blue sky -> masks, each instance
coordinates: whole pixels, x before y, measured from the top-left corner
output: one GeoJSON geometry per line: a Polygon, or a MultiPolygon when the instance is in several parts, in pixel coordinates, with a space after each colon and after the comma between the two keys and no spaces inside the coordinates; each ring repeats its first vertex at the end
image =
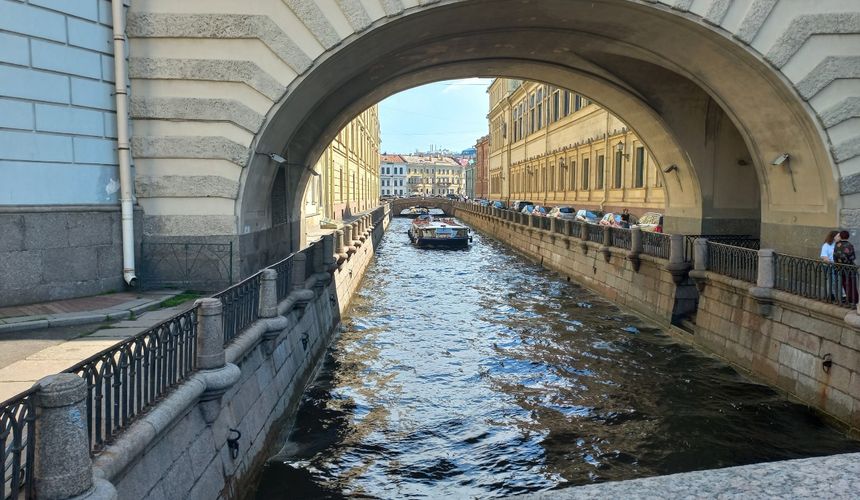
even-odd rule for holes
{"type": "Polygon", "coordinates": [[[434,83],[411,89],[392,96],[380,102],[379,107],[382,142],[381,152],[406,154],[421,151],[429,151],[431,143],[438,149],[449,149],[457,153],[474,145],[477,139],[488,133],[487,115],[489,104],[489,97],[486,90],[492,79],[482,78],[471,78],[434,83]]]}

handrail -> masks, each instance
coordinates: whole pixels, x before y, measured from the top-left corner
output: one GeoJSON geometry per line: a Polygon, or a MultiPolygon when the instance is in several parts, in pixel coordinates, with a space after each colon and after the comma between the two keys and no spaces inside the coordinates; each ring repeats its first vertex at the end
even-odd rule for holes
{"type": "Polygon", "coordinates": [[[170,390],[196,369],[196,348],[197,322],[196,307],[174,316],[145,331],[111,346],[63,371],[79,375],[87,382],[86,419],[91,451],[96,452],[112,439],[150,405],[163,397],[170,390]]]}
{"type": "Polygon", "coordinates": [[[611,246],[631,250],[631,245],[632,233],[630,229],[617,227],[610,227],[610,240],[611,246]]]}
{"type": "Polygon", "coordinates": [[[774,288],[814,300],[849,308],[855,307],[858,301],[857,288],[858,281],[857,266],[851,265],[825,262],[821,260],[774,253],[774,288]]]}
{"type": "Polygon", "coordinates": [[[0,465],[3,473],[0,482],[0,500],[16,500],[22,497],[27,500],[33,498],[33,476],[35,444],[35,415],[34,396],[38,389],[33,387],[0,403],[0,465]]]}
{"type": "Polygon", "coordinates": [[[752,283],[757,282],[758,264],[758,254],[757,250],[736,246],[730,244],[707,241],[708,256],[706,269],[720,274],[752,283]]]}
{"type": "Polygon", "coordinates": [[[642,231],[642,252],[648,255],[665,259],[669,259],[670,255],[670,235],[661,233],[642,231]]]}
{"type": "Polygon", "coordinates": [[[222,315],[225,345],[229,344],[242,330],[258,319],[258,310],[261,270],[242,281],[212,296],[222,302],[222,315]]]}

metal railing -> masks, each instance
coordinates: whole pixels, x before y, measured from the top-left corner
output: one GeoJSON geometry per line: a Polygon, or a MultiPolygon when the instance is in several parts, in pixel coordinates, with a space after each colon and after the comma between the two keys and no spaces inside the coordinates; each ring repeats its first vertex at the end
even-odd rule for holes
{"type": "Polygon", "coordinates": [[[612,227],[610,229],[610,246],[625,249],[631,250],[631,230],[629,229],[612,227]]]}
{"type": "Polygon", "coordinates": [[[213,298],[219,299],[222,304],[222,316],[224,335],[224,345],[228,344],[245,328],[258,319],[258,311],[261,271],[234,285],[214,295],[213,298]]]}
{"type": "Polygon", "coordinates": [[[829,263],[820,260],[780,254],[774,254],[774,270],[775,288],[784,291],[823,302],[849,308],[855,306],[858,301],[858,270],[856,266],[843,264],[829,263]]]}
{"type": "Polygon", "coordinates": [[[35,426],[34,422],[35,418],[34,395],[37,389],[33,388],[0,403],[0,465],[3,473],[0,482],[0,500],[17,500],[21,498],[28,500],[33,498],[33,482],[35,426]]]}
{"type": "Polygon", "coordinates": [[[108,348],[66,370],[83,378],[87,382],[86,419],[91,449],[94,453],[111,441],[119,431],[128,426],[145,408],[158,400],[175,385],[183,380],[196,368],[197,308],[192,308],[145,331],[108,348]]]}
{"type": "Polygon", "coordinates": [[[291,291],[292,283],[292,272],[293,258],[295,254],[290,254],[288,257],[268,267],[277,272],[276,286],[277,298],[278,302],[285,300],[291,291]]]}
{"type": "Polygon", "coordinates": [[[694,259],[694,243],[697,238],[705,238],[711,241],[739,247],[752,249],[756,250],[760,249],[760,240],[750,235],[685,235],[684,240],[684,261],[692,263],[694,259]]]}
{"type": "Polygon", "coordinates": [[[555,223],[555,232],[562,235],[567,234],[566,227],[566,221],[562,219],[554,219],[555,223]]]}
{"type": "Polygon", "coordinates": [[[547,231],[551,229],[551,221],[552,220],[547,217],[543,216],[538,216],[539,221],[540,225],[540,228],[547,231]]]}
{"type": "Polygon", "coordinates": [[[669,259],[670,255],[670,235],[662,233],[649,232],[643,231],[642,234],[642,252],[652,256],[665,259],[669,259]]]}
{"type": "Polygon", "coordinates": [[[599,243],[603,243],[603,226],[588,223],[587,226],[587,241],[590,241],[599,243]]]}
{"type": "Polygon", "coordinates": [[[711,271],[727,276],[752,283],[757,282],[758,264],[758,254],[757,250],[736,246],[730,244],[713,242],[709,240],[707,244],[708,250],[708,260],[706,268],[711,271]]]}
{"type": "Polygon", "coordinates": [[[582,225],[585,224],[581,221],[572,221],[572,223],[570,227],[571,232],[567,235],[579,238],[580,238],[582,225]]]}
{"type": "Polygon", "coordinates": [[[317,247],[321,249],[322,245],[316,242],[307,247],[300,252],[306,254],[305,275],[305,280],[309,279],[315,272],[314,260],[317,247]]]}
{"type": "Polygon", "coordinates": [[[139,277],[142,287],[147,289],[169,287],[175,287],[192,290],[216,290],[233,283],[233,242],[223,243],[170,242],[144,242],[140,244],[139,277]]]}

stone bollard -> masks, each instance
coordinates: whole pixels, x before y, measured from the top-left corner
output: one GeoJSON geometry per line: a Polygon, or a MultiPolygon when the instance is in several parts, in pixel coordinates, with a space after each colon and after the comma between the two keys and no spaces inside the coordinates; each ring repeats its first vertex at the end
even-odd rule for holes
{"type": "Polygon", "coordinates": [[[680,285],[689,272],[690,265],[684,261],[684,235],[678,234],[672,234],[670,237],[670,249],[669,262],[665,268],[672,275],[673,281],[676,285],[680,285]]]}
{"type": "Polygon", "coordinates": [[[300,252],[293,255],[292,271],[291,282],[293,291],[304,289],[307,260],[306,254],[300,252]]]}
{"type": "Polygon", "coordinates": [[[331,273],[336,269],[337,264],[336,247],[340,250],[336,242],[337,238],[337,233],[330,233],[322,237],[323,251],[323,262],[325,271],[331,273]]]}
{"type": "Polygon", "coordinates": [[[277,307],[278,303],[277,296],[277,286],[278,272],[273,269],[264,269],[261,274],[260,281],[260,289],[258,315],[261,318],[269,318],[277,316],[277,307]]]}
{"type": "Polygon", "coordinates": [[[343,236],[343,242],[342,253],[348,257],[349,254],[355,251],[353,247],[352,232],[353,227],[349,224],[345,224],[342,230],[343,236]]]}
{"type": "Polygon", "coordinates": [[[365,231],[364,229],[363,220],[360,218],[354,222],[354,228],[353,232],[354,236],[357,241],[357,246],[361,246],[366,239],[365,231]]]}
{"type": "Polygon", "coordinates": [[[235,365],[226,363],[226,355],[224,347],[224,339],[222,309],[222,304],[219,299],[209,298],[203,298],[196,301],[197,312],[196,361],[199,376],[204,380],[206,387],[200,397],[200,410],[204,420],[208,424],[215,422],[221,410],[221,398],[231,386],[237,382],[241,374],[239,368],[235,365]]]}
{"type": "Polygon", "coordinates": [[[224,347],[223,321],[222,314],[222,304],[219,299],[211,298],[204,298],[196,300],[198,326],[197,331],[196,344],[197,368],[203,370],[222,368],[226,362],[224,347]]]}
{"type": "Polygon", "coordinates": [[[631,230],[631,248],[627,255],[627,258],[632,264],[634,271],[638,272],[641,262],[640,254],[643,252],[642,231],[640,227],[633,227],[631,230]]]}
{"type": "Polygon", "coordinates": [[[335,239],[336,261],[337,265],[348,257],[347,252],[348,249],[344,246],[344,242],[345,238],[344,230],[340,229],[335,231],[335,239]]]}
{"type": "Polygon", "coordinates": [[[325,263],[324,259],[323,244],[322,240],[319,240],[313,243],[311,253],[313,260],[313,269],[314,273],[325,273],[326,271],[325,263]]]}
{"type": "Polygon", "coordinates": [[[582,222],[580,226],[580,232],[579,236],[580,240],[580,248],[582,249],[583,253],[588,254],[588,247],[587,243],[588,239],[588,223],[582,222]]]}
{"type": "Polygon", "coordinates": [[[602,226],[602,244],[599,251],[602,253],[606,262],[609,262],[611,254],[610,250],[611,244],[611,230],[610,226],[602,226]]]}
{"type": "Polygon", "coordinates": [[[94,479],[87,428],[87,411],[85,401],[87,397],[87,382],[78,376],[70,373],[61,373],[42,378],[37,382],[38,390],[35,400],[37,419],[35,424],[34,463],[34,485],[36,496],[40,500],[81,499],[116,499],[116,492],[113,485],[102,479],[94,479]]]}
{"type": "Polygon", "coordinates": [[[707,270],[708,253],[708,240],[705,238],[697,238],[694,242],[694,254],[693,256],[694,270],[704,272],[707,270]]]}
{"type": "Polygon", "coordinates": [[[760,314],[765,317],[770,317],[772,312],[773,298],[773,291],[775,283],[775,251],[772,249],[760,249],[758,252],[758,265],[756,286],[750,289],[750,295],[756,300],[760,314]]]}

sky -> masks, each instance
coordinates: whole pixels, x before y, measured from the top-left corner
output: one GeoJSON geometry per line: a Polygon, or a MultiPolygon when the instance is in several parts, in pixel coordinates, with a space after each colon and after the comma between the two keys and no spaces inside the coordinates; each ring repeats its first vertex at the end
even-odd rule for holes
{"type": "Polygon", "coordinates": [[[380,152],[392,154],[407,154],[417,151],[428,152],[432,144],[436,150],[448,149],[456,153],[475,145],[477,139],[488,133],[487,115],[489,108],[489,97],[486,91],[493,79],[485,78],[470,78],[433,83],[411,89],[394,95],[380,102],[379,107],[382,147],[380,152]]]}

